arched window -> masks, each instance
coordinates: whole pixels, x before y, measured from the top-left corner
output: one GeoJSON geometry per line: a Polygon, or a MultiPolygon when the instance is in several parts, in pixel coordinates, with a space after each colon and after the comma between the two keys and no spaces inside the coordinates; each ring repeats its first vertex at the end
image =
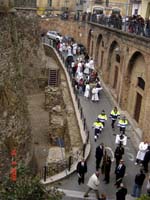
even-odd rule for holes
{"type": "Polygon", "coordinates": [[[137,86],[144,90],[145,88],[145,81],[140,77],[138,77],[137,86]]]}

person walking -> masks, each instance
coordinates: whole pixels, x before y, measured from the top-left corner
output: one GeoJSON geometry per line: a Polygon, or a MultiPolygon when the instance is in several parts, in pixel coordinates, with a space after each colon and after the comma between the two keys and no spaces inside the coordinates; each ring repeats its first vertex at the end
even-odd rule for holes
{"type": "Polygon", "coordinates": [[[87,82],[85,88],[84,97],[88,99],[90,96],[90,86],[89,82],[87,82]]]}
{"type": "Polygon", "coordinates": [[[115,160],[116,158],[116,168],[119,164],[120,160],[121,160],[123,155],[124,155],[124,149],[122,145],[123,144],[119,144],[116,148],[114,154],[115,160]]]}
{"type": "Polygon", "coordinates": [[[140,173],[136,174],[134,183],[133,190],[131,196],[136,197],[140,197],[143,183],[144,183],[145,177],[146,177],[142,169],[140,169],[140,173]]]}
{"type": "Polygon", "coordinates": [[[117,165],[115,169],[116,179],[116,184],[115,182],[116,187],[119,187],[121,182],[122,182],[124,175],[125,175],[126,167],[124,163],[124,160],[121,159],[118,166],[117,165]]]}
{"type": "Polygon", "coordinates": [[[105,126],[105,121],[107,121],[107,115],[105,114],[105,110],[102,110],[101,114],[98,115],[98,120],[103,123],[103,126],[105,126]]]}
{"type": "Polygon", "coordinates": [[[88,189],[84,195],[84,197],[88,197],[90,195],[88,195],[91,190],[93,190],[95,192],[97,200],[100,200],[98,188],[99,184],[100,184],[99,179],[99,172],[96,171],[89,179],[88,184],[87,182],[88,188],[88,189]]]}
{"type": "Polygon", "coordinates": [[[119,120],[118,125],[120,128],[120,132],[121,134],[125,134],[126,127],[128,124],[128,122],[125,116],[124,116],[119,120]]]}
{"type": "Polygon", "coordinates": [[[111,125],[113,130],[115,130],[115,126],[114,128],[115,123],[118,118],[119,116],[120,118],[120,113],[117,108],[118,107],[114,107],[110,114],[110,119],[111,117],[112,121],[111,125]]]}
{"type": "Polygon", "coordinates": [[[104,178],[105,184],[108,184],[110,180],[110,176],[111,166],[111,160],[110,156],[107,156],[106,163],[105,164],[104,173],[105,177],[104,178]]]}
{"type": "Polygon", "coordinates": [[[100,122],[99,122],[98,118],[93,124],[92,128],[94,128],[94,139],[96,143],[98,136],[99,138],[99,135],[101,132],[103,128],[103,124],[100,122]]]}
{"type": "Polygon", "coordinates": [[[137,153],[135,165],[140,164],[142,165],[143,163],[144,158],[147,150],[148,149],[148,145],[147,141],[142,141],[141,143],[140,141],[139,148],[139,149],[137,153]]]}
{"type": "Polygon", "coordinates": [[[148,164],[150,161],[150,146],[148,146],[148,148],[145,154],[143,162],[143,167],[146,174],[148,171],[148,164]]]}
{"type": "Polygon", "coordinates": [[[87,164],[85,160],[83,158],[82,160],[78,162],[77,167],[78,181],[79,186],[82,182],[84,185],[84,178],[85,174],[87,171],[87,164]]]}
{"type": "Polygon", "coordinates": [[[123,184],[122,182],[116,192],[116,200],[125,200],[125,198],[127,194],[127,188],[123,186],[125,185],[123,184]]]}
{"type": "Polygon", "coordinates": [[[95,155],[96,161],[96,169],[98,172],[99,167],[100,169],[100,164],[103,157],[104,151],[104,144],[102,143],[96,147],[95,155]]]}

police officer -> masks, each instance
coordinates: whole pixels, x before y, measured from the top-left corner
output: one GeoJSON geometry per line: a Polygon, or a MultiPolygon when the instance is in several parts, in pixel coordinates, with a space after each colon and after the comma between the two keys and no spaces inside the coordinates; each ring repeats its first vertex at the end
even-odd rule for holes
{"type": "Polygon", "coordinates": [[[105,110],[102,110],[101,114],[98,115],[98,119],[103,125],[104,127],[105,125],[105,121],[107,121],[107,115],[105,114],[105,110]]]}
{"type": "Polygon", "coordinates": [[[119,120],[118,125],[120,128],[120,133],[125,134],[126,127],[128,124],[128,122],[125,116],[124,116],[119,120]]]}
{"type": "Polygon", "coordinates": [[[114,125],[117,119],[120,115],[120,113],[117,108],[118,107],[114,107],[110,114],[110,118],[112,119],[112,124],[111,122],[112,129],[114,129],[114,125]]]}
{"type": "Polygon", "coordinates": [[[103,128],[103,124],[97,119],[93,124],[92,128],[94,128],[94,139],[96,143],[98,136],[99,138],[99,135],[101,132],[103,128]]]}

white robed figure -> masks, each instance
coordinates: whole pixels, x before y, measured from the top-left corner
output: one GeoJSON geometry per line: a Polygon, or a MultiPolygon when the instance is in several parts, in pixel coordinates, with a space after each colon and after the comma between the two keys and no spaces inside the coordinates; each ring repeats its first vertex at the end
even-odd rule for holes
{"type": "Polygon", "coordinates": [[[85,90],[84,97],[89,98],[90,94],[90,86],[88,82],[85,87],[85,90]]]}
{"type": "Polygon", "coordinates": [[[92,99],[90,100],[95,101],[99,101],[99,96],[98,95],[99,89],[95,87],[93,87],[92,92],[92,99]]]}
{"type": "Polygon", "coordinates": [[[139,150],[136,157],[137,161],[143,161],[144,159],[145,154],[148,148],[148,143],[146,142],[140,142],[139,146],[139,150]]]}

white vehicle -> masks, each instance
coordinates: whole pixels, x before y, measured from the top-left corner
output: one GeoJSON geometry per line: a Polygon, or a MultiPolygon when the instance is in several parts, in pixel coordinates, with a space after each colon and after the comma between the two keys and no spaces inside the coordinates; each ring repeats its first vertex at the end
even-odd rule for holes
{"type": "Polygon", "coordinates": [[[48,31],[47,34],[46,34],[49,39],[57,40],[61,41],[62,39],[61,35],[57,32],[55,31],[48,31]]]}

